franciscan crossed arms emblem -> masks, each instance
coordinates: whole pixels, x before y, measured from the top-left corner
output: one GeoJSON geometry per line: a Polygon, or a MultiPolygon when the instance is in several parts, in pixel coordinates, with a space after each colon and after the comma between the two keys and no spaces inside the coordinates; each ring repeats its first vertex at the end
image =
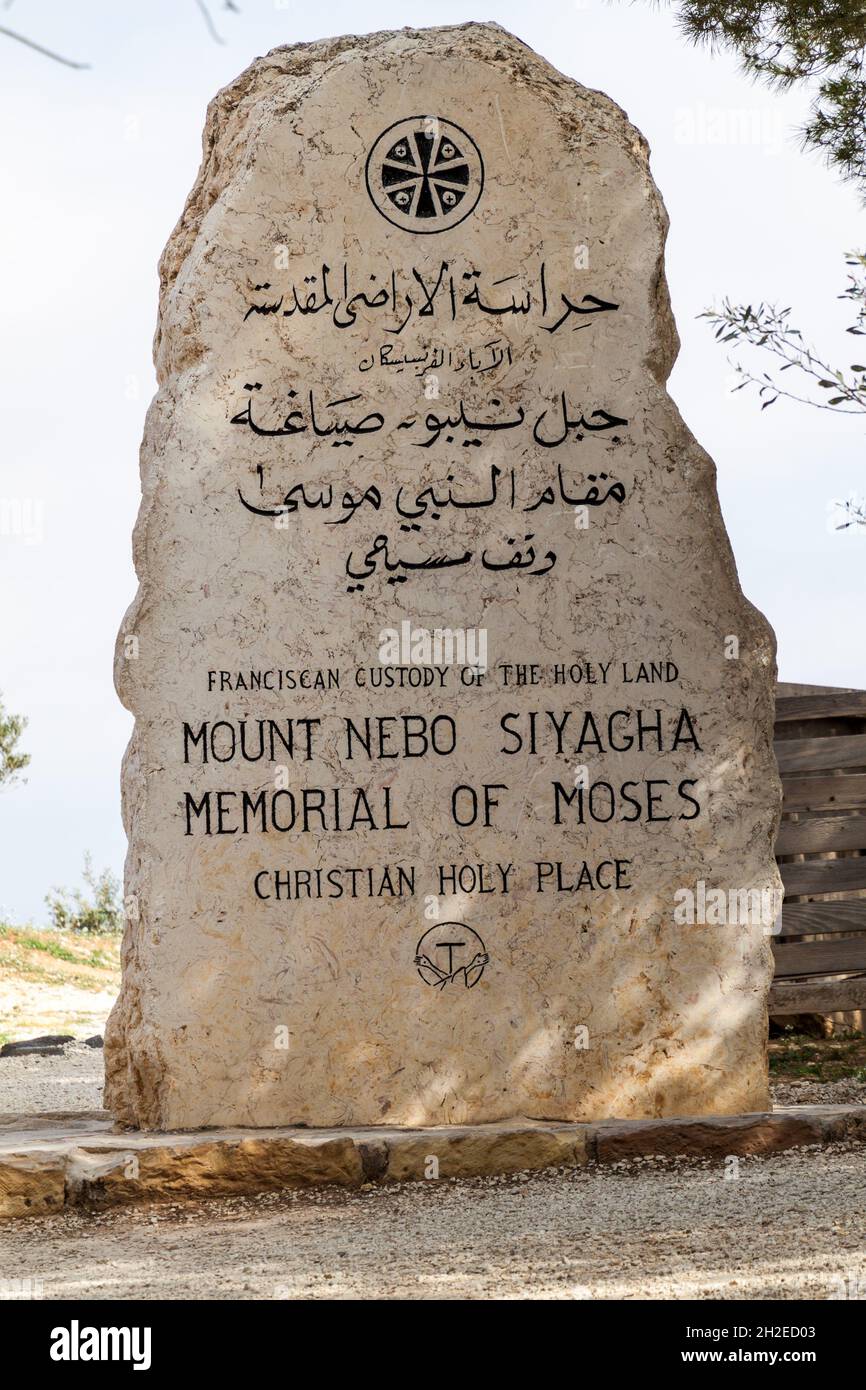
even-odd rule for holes
{"type": "Polygon", "coordinates": [[[394,225],[414,234],[431,234],[448,230],[467,218],[478,203],[484,183],[483,161],[474,140],[459,126],[441,117],[417,116],[402,120],[387,128],[378,138],[368,156],[365,173],[369,195],[380,214],[394,225]]]}
{"type": "Polygon", "coordinates": [[[449,985],[463,986],[469,990],[478,983],[489,960],[489,956],[482,940],[475,931],[461,923],[449,922],[438,924],[426,932],[418,942],[414,962],[421,978],[426,984],[443,991],[449,985]]]}

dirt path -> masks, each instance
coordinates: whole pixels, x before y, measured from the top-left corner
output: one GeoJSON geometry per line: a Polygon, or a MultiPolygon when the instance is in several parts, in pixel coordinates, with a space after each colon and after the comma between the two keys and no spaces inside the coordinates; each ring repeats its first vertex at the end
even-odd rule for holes
{"type": "Polygon", "coordinates": [[[863,1147],[837,1146],[819,1151],[793,1151],[768,1159],[741,1160],[739,1178],[726,1180],[722,1164],[648,1162],[527,1178],[425,1183],[350,1192],[334,1190],[217,1201],[181,1208],[154,1207],[6,1223],[2,1231],[5,1279],[42,1279],[44,1298],[181,1299],[424,1299],[740,1298],[783,1299],[822,1298],[856,1286],[866,1295],[866,1222],[863,1147]]]}

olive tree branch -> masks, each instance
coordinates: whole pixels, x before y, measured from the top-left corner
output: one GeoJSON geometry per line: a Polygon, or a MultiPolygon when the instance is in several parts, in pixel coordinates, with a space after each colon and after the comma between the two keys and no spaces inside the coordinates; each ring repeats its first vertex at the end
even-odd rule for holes
{"type": "MultiPolygon", "coordinates": [[[[720,308],[709,308],[700,315],[716,327],[715,339],[724,344],[734,343],[761,350],[781,363],[775,370],[779,373],[793,369],[821,390],[835,393],[823,400],[782,386],[773,371],[756,372],[738,362],[731,364],[741,380],[735,391],[750,385],[757,386],[763,409],[773,404],[780,396],[820,409],[850,414],[866,413],[866,364],[854,363],[845,371],[834,368],[806,343],[801,332],[790,320],[791,309],[762,303],[756,308],[735,304],[726,298],[720,308]]],[[[848,286],[839,297],[857,305],[856,321],[845,331],[856,336],[866,336],[866,254],[849,252],[845,262],[856,270],[848,276],[848,286]]]]}

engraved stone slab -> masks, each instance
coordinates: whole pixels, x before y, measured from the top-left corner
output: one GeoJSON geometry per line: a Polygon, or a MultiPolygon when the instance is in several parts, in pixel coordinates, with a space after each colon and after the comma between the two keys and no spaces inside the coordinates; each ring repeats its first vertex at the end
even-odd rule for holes
{"type": "Polygon", "coordinates": [[[141,459],[143,503],[133,542],[140,588],[118,638],[117,686],[136,722],[122,777],[128,848],[123,986],[106,1034],[107,1105],[121,1121],[142,1127],[464,1124],[522,1116],[565,1121],[748,1111],[766,1108],[766,998],[772,971],[767,904],[778,884],[772,851],[780,795],[771,744],[774,646],[767,624],[742,596],[716,496],[713,464],[687,431],[664,386],[678,346],[662,269],[667,217],[650,176],[646,143],[609,98],[570,81],[494,24],[328,40],[270,53],[217,96],[208,112],[201,171],[162,260],[156,360],[160,390],[148,413],[141,459]]]}

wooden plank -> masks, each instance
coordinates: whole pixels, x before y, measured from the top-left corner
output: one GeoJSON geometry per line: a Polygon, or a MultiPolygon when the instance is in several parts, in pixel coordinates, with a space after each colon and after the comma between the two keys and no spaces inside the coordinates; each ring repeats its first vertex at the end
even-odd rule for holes
{"type": "Polygon", "coordinates": [[[866,774],[847,774],[842,776],[800,777],[785,777],[783,784],[783,808],[784,812],[829,810],[866,809],[866,774]]]}
{"type": "Polygon", "coordinates": [[[866,849],[866,816],[860,815],[838,816],[816,816],[804,817],[797,821],[782,821],[775,845],[776,856],[792,854],[859,849],[866,849]]]}
{"type": "Polygon", "coordinates": [[[829,860],[809,860],[797,863],[783,863],[778,865],[787,896],[798,896],[851,891],[866,889],[866,857],[829,860]]]}
{"type": "Polygon", "coordinates": [[[809,1013],[830,1013],[866,1008],[866,975],[842,980],[823,982],[806,981],[800,982],[779,981],[771,987],[769,998],[769,1013],[779,1015],[809,1013]]]}
{"type": "Polygon", "coordinates": [[[829,685],[825,683],[820,684],[799,682],[792,682],[779,680],[776,684],[776,694],[780,696],[828,695],[839,694],[859,693],[860,688],[856,687],[829,685]]]}
{"type": "Polygon", "coordinates": [[[780,979],[793,976],[824,975],[853,971],[866,971],[866,936],[847,939],[839,939],[827,942],[797,942],[789,944],[774,943],[775,978],[780,979]]]}
{"type": "Polygon", "coordinates": [[[783,775],[807,772],[829,771],[844,768],[866,767],[866,734],[818,738],[776,740],[774,747],[780,771],[783,775]]]}
{"type": "Polygon", "coordinates": [[[827,695],[821,695],[778,697],[775,706],[775,722],[783,722],[813,719],[845,717],[855,717],[866,718],[866,691],[856,691],[827,695]]]}
{"type": "Polygon", "coordinates": [[[784,903],[782,911],[780,936],[784,937],[832,933],[866,931],[866,899],[813,903],[784,903]]]}

